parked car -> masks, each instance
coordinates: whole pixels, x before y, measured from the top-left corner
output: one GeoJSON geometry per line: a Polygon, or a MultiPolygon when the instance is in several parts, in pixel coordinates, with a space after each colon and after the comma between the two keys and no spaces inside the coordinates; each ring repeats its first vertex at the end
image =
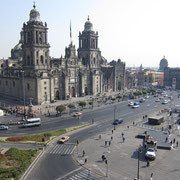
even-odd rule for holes
{"type": "Polygon", "coordinates": [[[150,160],[154,160],[156,157],[155,149],[153,147],[149,147],[146,152],[145,157],[145,158],[150,160]]]}
{"type": "Polygon", "coordinates": [[[117,125],[122,123],[123,121],[123,119],[121,118],[114,120],[113,125],[117,125]]]}
{"type": "Polygon", "coordinates": [[[67,142],[70,138],[69,136],[63,136],[59,141],[59,143],[63,143],[67,142]]]}
{"type": "Polygon", "coordinates": [[[156,99],[155,102],[160,102],[160,99],[156,99]]]}
{"type": "Polygon", "coordinates": [[[2,125],[0,126],[0,130],[8,130],[8,126],[2,125]]]}
{"type": "Polygon", "coordinates": [[[75,112],[77,113],[73,114],[74,117],[78,117],[82,115],[82,113],[80,112],[75,112]]]}

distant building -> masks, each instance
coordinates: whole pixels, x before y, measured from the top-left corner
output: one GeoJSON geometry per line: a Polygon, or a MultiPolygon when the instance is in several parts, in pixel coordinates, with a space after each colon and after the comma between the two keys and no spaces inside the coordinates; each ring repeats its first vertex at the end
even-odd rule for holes
{"type": "Polygon", "coordinates": [[[167,87],[172,87],[174,89],[180,90],[180,68],[168,68],[170,67],[164,69],[164,86],[167,87]]]}
{"type": "Polygon", "coordinates": [[[160,62],[159,69],[160,71],[164,71],[164,68],[168,67],[168,63],[167,58],[166,60],[164,55],[163,60],[162,58],[160,62]]]}

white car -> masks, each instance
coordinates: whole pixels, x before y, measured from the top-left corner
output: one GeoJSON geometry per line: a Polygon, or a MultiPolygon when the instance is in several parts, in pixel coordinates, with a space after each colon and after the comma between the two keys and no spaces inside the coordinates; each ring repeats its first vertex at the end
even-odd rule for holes
{"type": "Polygon", "coordinates": [[[154,160],[156,157],[155,149],[153,147],[149,147],[146,152],[145,157],[146,158],[152,160],[154,160]]]}
{"type": "Polygon", "coordinates": [[[130,102],[129,101],[128,106],[133,106],[134,104],[134,102],[130,102]]]}
{"type": "Polygon", "coordinates": [[[0,130],[8,130],[8,126],[2,125],[0,126],[0,130]]]}
{"type": "Polygon", "coordinates": [[[167,104],[168,102],[168,100],[165,100],[161,103],[163,104],[167,104]]]}

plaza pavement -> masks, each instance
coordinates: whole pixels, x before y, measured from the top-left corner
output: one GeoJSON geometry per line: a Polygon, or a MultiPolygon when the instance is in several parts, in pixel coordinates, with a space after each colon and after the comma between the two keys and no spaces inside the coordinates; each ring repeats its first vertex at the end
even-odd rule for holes
{"type": "MultiPolygon", "coordinates": [[[[74,157],[79,164],[84,167],[104,177],[104,179],[115,180],[134,180],[137,176],[138,165],[137,152],[139,145],[142,145],[142,139],[135,138],[138,133],[143,133],[146,129],[138,125],[137,121],[135,121],[135,125],[133,127],[132,123],[126,123],[116,126],[116,130],[112,131],[107,131],[101,134],[101,139],[99,139],[99,134],[90,138],[90,139],[84,141],[79,144],[74,155],[74,157]],[[106,177],[107,167],[102,159],[102,154],[107,158],[108,166],[108,177],[106,177]],[[110,147],[108,142],[106,147],[105,145],[105,141],[112,141],[110,147]],[[121,133],[124,132],[125,142],[123,142],[121,133]],[[85,155],[83,158],[82,156],[83,149],[85,151],[85,155]],[[84,163],[86,158],[88,163],[84,163]],[[111,140],[111,135],[114,138],[111,140]]],[[[150,161],[150,167],[147,167],[147,163],[144,157],[145,150],[140,155],[140,167],[139,171],[141,180],[149,180],[152,172],[153,174],[153,180],[180,180],[180,147],[175,147],[171,150],[162,150],[158,149],[156,153],[157,157],[154,161],[150,161]]],[[[177,130],[174,130],[173,134],[169,138],[170,140],[174,138],[180,142],[180,137],[177,130]]]]}

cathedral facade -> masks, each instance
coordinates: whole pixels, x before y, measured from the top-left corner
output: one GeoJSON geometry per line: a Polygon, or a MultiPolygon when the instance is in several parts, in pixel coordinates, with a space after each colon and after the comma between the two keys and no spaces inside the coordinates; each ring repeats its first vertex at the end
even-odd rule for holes
{"type": "MultiPolygon", "coordinates": [[[[22,30],[20,34],[20,41],[11,52],[11,58],[1,63],[0,72],[0,95],[19,100],[25,99],[27,103],[31,99],[34,104],[40,104],[52,101],[56,99],[68,99],[72,97],[76,97],[90,95],[95,95],[103,93],[104,91],[103,79],[104,75],[103,71],[101,70],[101,66],[105,63],[105,59],[101,56],[101,52],[98,47],[98,32],[93,31],[93,26],[88,17],[87,21],[85,23],[83,31],[79,33],[79,47],[76,54],[76,49],[72,42],[65,49],[65,56],[58,58],[51,58],[49,54],[50,50],[50,46],[48,42],[48,31],[47,22],[43,23],[40,19],[40,14],[34,5],[32,11],[31,9],[29,21],[23,24],[22,30]]],[[[124,77],[121,75],[118,82],[118,88],[124,88],[124,77]]],[[[123,69],[123,74],[125,74],[125,65],[119,69],[123,69]]],[[[113,89],[117,91],[117,88],[113,89]]],[[[117,68],[116,72],[118,72],[117,68]]],[[[117,78],[117,76],[113,78],[117,78]]]]}

